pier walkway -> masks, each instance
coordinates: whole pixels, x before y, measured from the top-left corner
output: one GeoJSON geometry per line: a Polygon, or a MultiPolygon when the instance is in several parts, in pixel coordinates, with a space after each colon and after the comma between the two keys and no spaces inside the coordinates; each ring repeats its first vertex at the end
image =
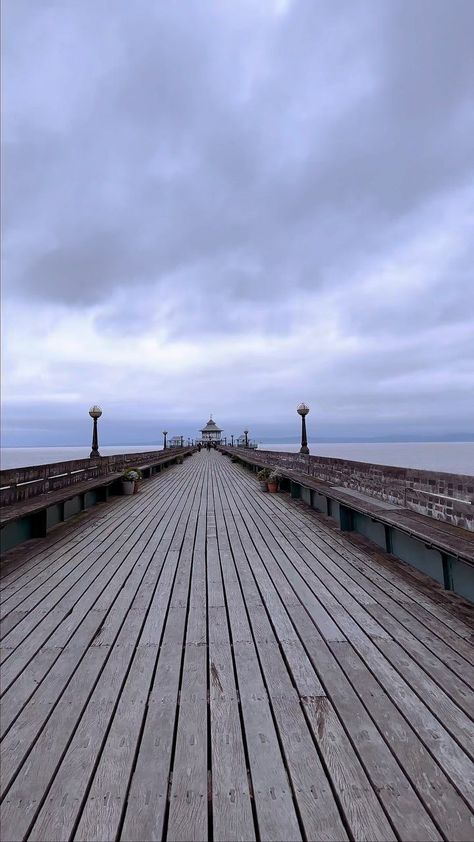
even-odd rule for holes
{"type": "Polygon", "coordinates": [[[461,600],[369,544],[336,531],[325,517],[284,496],[260,493],[254,477],[219,453],[203,451],[143,484],[139,494],[102,505],[38,541],[14,549],[2,570],[1,731],[1,833],[4,840],[372,840],[472,840],[474,836],[474,614],[461,600]]]}

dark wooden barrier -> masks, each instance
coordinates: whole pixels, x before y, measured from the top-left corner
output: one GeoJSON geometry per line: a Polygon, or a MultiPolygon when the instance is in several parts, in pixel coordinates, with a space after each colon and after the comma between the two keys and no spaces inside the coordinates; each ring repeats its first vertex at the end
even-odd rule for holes
{"type": "Polygon", "coordinates": [[[174,448],[172,449],[126,454],[118,454],[92,459],[88,458],[5,470],[0,472],[0,502],[2,507],[16,504],[44,494],[91,480],[125,471],[128,468],[146,465],[157,465],[179,455],[189,452],[189,448],[174,448]]]}
{"type": "Polygon", "coordinates": [[[83,459],[0,471],[1,495],[2,505],[0,515],[1,534],[0,538],[1,550],[5,552],[29,539],[44,537],[50,529],[93,506],[108,500],[110,494],[120,493],[121,487],[120,478],[127,468],[138,467],[142,470],[144,478],[152,476],[156,472],[193,452],[195,448],[186,447],[129,454],[121,454],[93,459],[83,459]]]}

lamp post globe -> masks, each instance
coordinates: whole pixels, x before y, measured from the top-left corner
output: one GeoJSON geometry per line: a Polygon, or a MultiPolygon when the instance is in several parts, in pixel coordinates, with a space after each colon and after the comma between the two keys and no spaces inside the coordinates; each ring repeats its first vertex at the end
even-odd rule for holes
{"type": "Polygon", "coordinates": [[[167,439],[168,431],[162,431],[163,436],[164,438],[163,449],[165,450],[167,446],[167,439]]]}
{"type": "Polygon", "coordinates": [[[92,448],[90,454],[90,458],[96,458],[100,457],[98,446],[98,441],[97,422],[98,418],[102,415],[102,410],[98,405],[94,405],[90,408],[89,413],[90,417],[93,419],[93,427],[92,448]]]}
{"type": "Polygon", "coordinates": [[[302,402],[297,408],[297,413],[301,416],[302,422],[301,438],[301,442],[300,453],[302,454],[309,455],[309,450],[307,442],[306,423],[306,417],[309,412],[309,408],[306,404],[302,402]]]}

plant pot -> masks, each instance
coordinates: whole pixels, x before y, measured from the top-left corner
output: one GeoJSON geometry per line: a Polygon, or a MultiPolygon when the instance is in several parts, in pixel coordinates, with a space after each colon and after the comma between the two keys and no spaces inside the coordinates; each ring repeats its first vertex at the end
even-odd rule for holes
{"type": "Polygon", "coordinates": [[[261,491],[266,492],[268,491],[268,485],[266,481],[259,481],[259,487],[261,491]]]}
{"type": "Polygon", "coordinates": [[[133,493],[138,493],[139,489],[139,483],[140,482],[136,481],[134,483],[134,489],[133,493]]]}
{"type": "Polygon", "coordinates": [[[135,482],[133,481],[122,480],[122,491],[123,495],[127,495],[126,496],[134,494],[135,482]]]}
{"type": "Polygon", "coordinates": [[[271,482],[269,481],[267,485],[268,485],[268,491],[271,493],[277,493],[278,491],[279,486],[277,482],[271,482]]]}

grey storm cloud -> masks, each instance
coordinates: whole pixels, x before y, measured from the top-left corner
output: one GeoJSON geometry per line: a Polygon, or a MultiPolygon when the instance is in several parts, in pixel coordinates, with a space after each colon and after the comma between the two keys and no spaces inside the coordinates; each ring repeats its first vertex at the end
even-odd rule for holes
{"type": "MultiPolygon", "coordinates": [[[[161,329],[170,343],[223,336],[238,343],[250,330],[269,340],[296,335],[303,317],[318,313],[330,299],[341,331],[355,341],[341,364],[336,353],[324,369],[308,366],[308,376],[329,393],[337,380],[359,391],[362,410],[378,400],[380,379],[406,371],[438,372],[441,389],[445,361],[462,371],[473,350],[465,325],[473,322],[472,237],[474,150],[474,5],[471,0],[419,0],[409,3],[380,0],[306,0],[226,3],[196,0],[185,2],[32,2],[8,0],[3,7],[4,74],[3,184],[4,294],[13,308],[91,318],[95,331],[106,339],[139,332],[153,336],[161,329]],[[443,228],[452,233],[434,254],[409,256],[419,240],[442,239],[443,228]],[[379,273],[381,281],[366,290],[362,281],[379,273]],[[408,287],[403,277],[416,264],[416,279],[408,287]],[[436,342],[436,329],[451,330],[450,337],[436,342]]],[[[264,395],[271,368],[268,358],[253,358],[253,393],[264,395]]],[[[80,361],[70,361],[71,378],[80,379],[80,361]]],[[[63,366],[61,347],[50,370],[63,366]]],[[[282,397],[293,400],[293,391],[281,384],[282,397]]],[[[464,385],[457,398],[465,411],[464,385]]],[[[285,370],[283,355],[274,364],[285,370]]]]}

